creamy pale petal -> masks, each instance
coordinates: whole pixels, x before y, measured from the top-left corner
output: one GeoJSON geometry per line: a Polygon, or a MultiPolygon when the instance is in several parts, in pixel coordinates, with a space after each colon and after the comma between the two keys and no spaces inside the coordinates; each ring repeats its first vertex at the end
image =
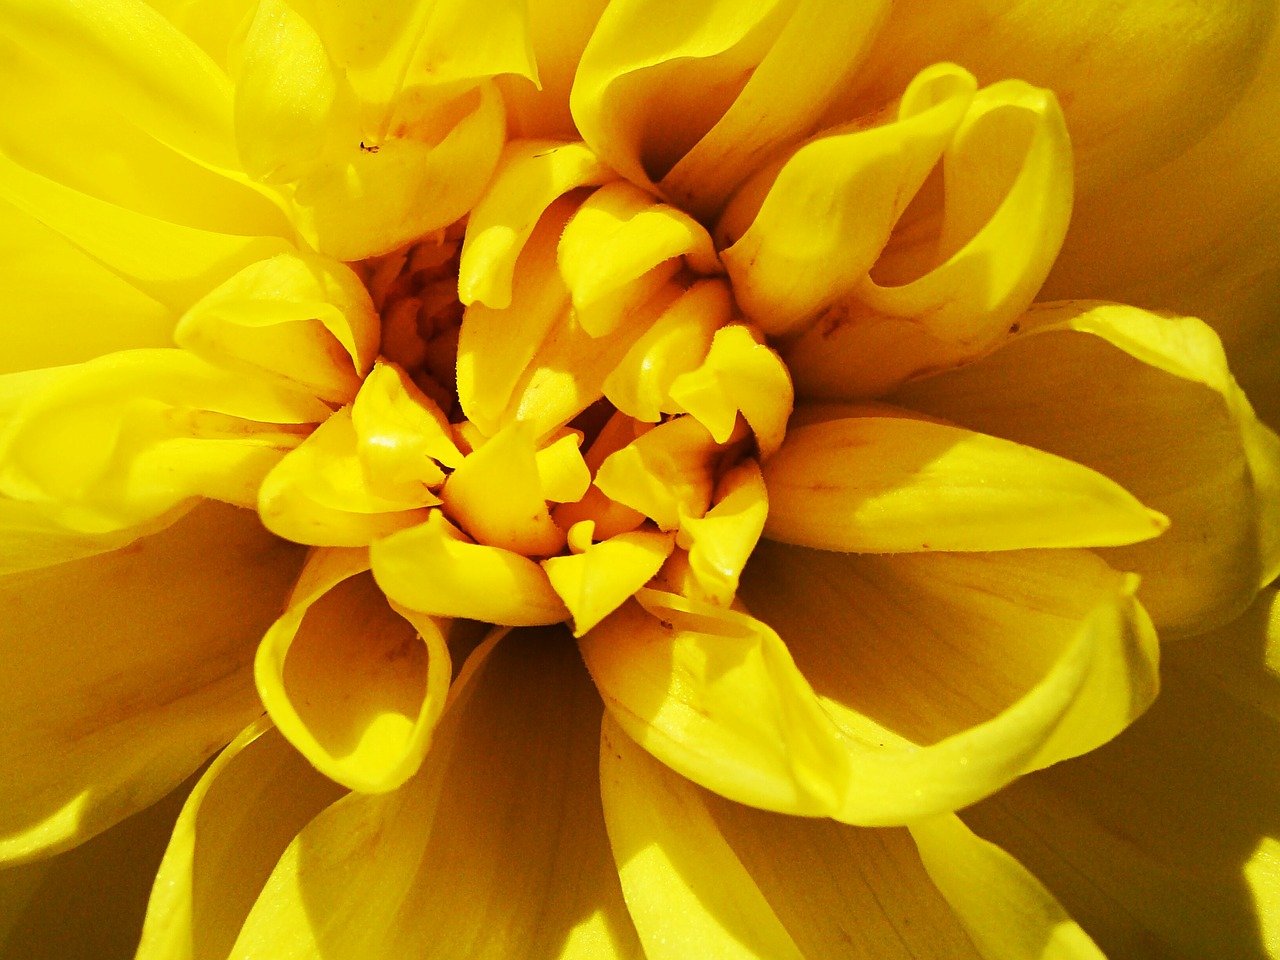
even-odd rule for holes
{"type": "Polygon", "coordinates": [[[1115,742],[1079,760],[1029,777],[963,815],[970,826],[1026,863],[1111,957],[1272,957],[1280,934],[1276,798],[1280,790],[1274,759],[1280,739],[1280,604],[1269,588],[1242,619],[1221,630],[1169,647],[1162,669],[1165,687],[1150,713],[1115,742]]]}
{"type": "Polygon", "coordinates": [[[867,276],[902,214],[950,142],[972,102],[977,83],[968,72],[952,64],[939,64],[920,73],[907,87],[892,122],[819,137],[799,149],[780,166],[772,165],[747,182],[725,210],[716,231],[738,303],[771,336],[793,332],[839,298],[848,296],[867,276]]]}
{"type": "Polygon", "coordinates": [[[616,722],[606,714],[600,738],[600,787],[610,843],[629,911],[650,960],[674,960],[692,956],[744,960],[802,960],[803,956],[730,846],[723,839],[697,787],[653,759],[629,739],[616,722]]]}
{"type": "Polygon", "coordinates": [[[497,310],[511,305],[512,281],[518,257],[543,212],[559,197],[573,189],[604,184],[617,176],[583,143],[536,140],[509,144],[495,172],[493,183],[470,214],[459,269],[459,299],[465,304],[479,301],[497,310]]]}
{"type": "Polygon", "coordinates": [[[776,620],[787,635],[786,646],[767,625],[742,614],[646,589],[580,640],[580,648],[612,715],[633,738],[670,767],[731,799],[780,812],[827,816],[864,825],[895,824],[965,805],[1028,771],[1089,750],[1115,735],[1147,706],[1155,692],[1156,637],[1131,596],[1132,584],[1087,554],[989,554],[877,559],[881,567],[906,571],[899,591],[949,632],[951,620],[962,615],[994,640],[1037,629],[1044,640],[1016,673],[972,670],[971,632],[958,631],[952,647],[958,668],[955,693],[943,701],[925,655],[894,661],[898,629],[935,643],[937,627],[921,626],[862,580],[832,588],[821,608],[813,601],[815,583],[844,584],[849,572],[800,569],[803,552],[772,547],[784,560],[750,566],[741,596],[776,620]],[[863,695],[843,672],[859,645],[872,643],[881,630],[889,653],[867,661],[893,678],[863,695]],[[862,637],[855,622],[833,638],[829,622],[841,608],[857,611],[859,599],[882,608],[862,637]],[[848,648],[834,657],[819,654],[839,642],[848,648]],[[788,646],[810,663],[798,669],[788,646]],[[913,663],[922,679],[907,685],[913,663]]]}
{"type": "Polygon", "coordinates": [[[771,539],[827,550],[884,553],[1099,546],[1129,543],[1157,536],[1168,523],[1107,477],[1069,460],[1027,446],[961,428],[899,415],[890,409],[888,416],[871,415],[828,420],[791,428],[778,453],[762,466],[770,503],[764,534],[771,539]]]}
{"type": "Polygon", "coordinates": [[[320,549],[310,555],[284,613],[265,634],[256,655],[255,676],[260,697],[280,731],[321,772],[355,791],[379,793],[394,789],[415,773],[428,749],[448,691],[451,664],[444,633],[448,625],[389,605],[368,574],[368,556],[365,550],[320,549]]]}
{"type": "Polygon", "coordinates": [[[624,907],[604,828],[597,777],[600,707],[564,630],[517,631],[475,652],[464,671],[423,771],[398,791],[381,797],[352,796],[338,803],[307,826],[283,856],[248,919],[232,956],[348,957],[395,960],[405,957],[547,958],[640,957],[640,947],[624,907]]]}
{"type": "Polygon", "coordinates": [[[855,116],[892,98],[918,69],[940,60],[953,60],[974,71],[985,83],[1012,76],[1056,91],[1064,103],[1085,191],[1100,183],[1118,182],[1181,152],[1226,112],[1248,82],[1275,17],[1272,0],[1213,0],[1203,3],[1152,4],[1141,0],[1087,0],[1067,6],[1036,0],[1013,3],[967,0],[940,5],[930,0],[906,0],[895,5],[862,72],[845,91],[845,102],[832,113],[841,118],[855,116]]]}
{"type": "Polygon", "coordinates": [[[248,506],[255,501],[260,480],[301,437],[306,422],[322,418],[328,409],[313,397],[216,368],[182,350],[125,350],[78,365],[39,372],[43,383],[28,386],[32,374],[12,374],[0,379],[0,403],[7,417],[0,435],[0,492],[41,506],[52,520],[66,528],[89,533],[104,533],[147,523],[201,496],[248,506]]]}
{"type": "Polygon", "coordinates": [[[234,169],[238,167],[231,131],[231,85],[229,79],[199,47],[150,6],[138,0],[97,0],[90,6],[59,0],[12,0],[0,12],[5,33],[76,81],[85,96],[103,99],[161,142],[215,168],[234,169]]]}
{"type": "Polygon", "coordinates": [[[245,917],[280,855],[309,820],[346,792],[312,768],[265,717],[248,726],[212,763],[183,806],[156,877],[137,955],[138,960],[225,960],[245,917]]]}
{"type": "Polygon", "coordinates": [[[229,235],[172,223],[101,200],[34,173],[0,151],[0,197],[56,231],[145,294],[176,310],[183,310],[242,267],[290,249],[287,242],[277,237],[229,235]]]}
{"type": "Polygon", "coordinates": [[[0,748],[8,774],[0,790],[0,851],[6,860],[19,860],[72,846],[152,802],[170,790],[260,711],[250,675],[254,646],[284,597],[300,560],[296,550],[265,535],[253,513],[210,504],[167,530],[118,553],[4,578],[5,642],[9,667],[0,679],[0,748]]]}
{"type": "Polygon", "coordinates": [[[1014,80],[1004,80],[978,91],[942,161],[942,200],[891,242],[867,279],[847,298],[835,305],[783,351],[801,396],[843,398],[878,396],[907,379],[966,363],[992,350],[1016,329],[1017,318],[1029,306],[1051,268],[1066,231],[1072,203],[1072,155],[1066,127],[1054,93],[1014,80]]]}
{"type": "Polygon", "coordinates": [[[911,825],[910,830],[928,874],[948,900],[986,960],[1106,960],[1095,944],[1035,877],[1006,852],[974,835],[956,815],[946,815],[911,825]]]}
{"type": "Polygon", "coordinates": [[[1230,374],[1216,336],[1197,320],[1154,316],[1138,309],[1109,304],[1071,303],[1037,307],[1024,320],[1034,335],[1013,339],[1007,347],[971,366],[903,387],[894,397],[895,402],[1068,457],[1113,478],[1148,505],[1169,515],[1172,527],[1156,540],[1107,552],[1109,562],[1143,576],[1140,596],[1163,631],[1197,632],[1231,618],[1247,605],[1260,585],[1275,576],[1280,559],[1280,440],[1257,420],[1230,374]]]}
{"type": "Polygon", "coordinates": [[[0,372],[4,373],[80,362],[119,349],[169,346],[176,315],[173,311],[137,289],[39,221],[6,202],[0,201],[0,317],[0,372]]]}
{"type": "Polygon", "coordinates": [[[524,556],[501,548],[472,543],[437,511],[432,511],[427,521],[372,543],[370,553],[374,577],[390,599],[408,609],[433,616],[460,617],[513,626],[527,626],[557,623],[568,618],[568,612],[538,564],[524,556]]]}

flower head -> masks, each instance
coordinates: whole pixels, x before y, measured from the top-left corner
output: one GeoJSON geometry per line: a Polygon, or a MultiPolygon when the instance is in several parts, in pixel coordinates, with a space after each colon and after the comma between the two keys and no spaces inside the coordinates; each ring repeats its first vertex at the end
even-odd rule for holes
{"type": "Polygon", "coordinates": [[[19,753],[0,848],[15,860],[71,846],[162,794],[226,742],[184,806],[153,894],[140,956],[634,955],[832,956],[848,950],[853,923],[867,951],[1096,954],[1092,941],[1027,870],[955,815],[1028,774],[1100,748],[1146,711],[1159,689],[1157,638],[1223,626],[1280,572],[1280,441],[1254,414],[1204,323],[1098,299],[1034,302],[1068,236],[1076,173],[1090,191],[1197,131],[1190,120],[1159,142],[1103,135],[1093,107],[1074,163],[1070,123],[1052,89],[954,62],[918,38],[921,5],[792,3],[676,5],[616,0],[553,39],[542,5],[406,2],[377,15],[324,0],[152,8],[134,0],[101,0],[99,14],[14,2],[5,29],[25,47],[15,81],[67,111],[100,96],[145,146],[117,134],[109,148],[169,191],[158,196],[127,178],[64,172],[42,151],[0,153],[0,196],[47,269],[82,276],[118,316],[92,337],[28,338],[5,381],[0,466],[7,596],[24,605],[72,575],[93,598],[124,576],[168,584],[184,549],[221,549],[234,565],[188,579],[163,603],[217,606],[208,623],[132,628],[133,607],[120,604],[101,676],[82,667],[74,705],[40,705],[45,681],[81,656],[73,642],[40,659],[48,628],[14,629],[13,648],[36,667],[13,685],[13,716],[46,717],[63,769],[51,778],[19,753]]]}

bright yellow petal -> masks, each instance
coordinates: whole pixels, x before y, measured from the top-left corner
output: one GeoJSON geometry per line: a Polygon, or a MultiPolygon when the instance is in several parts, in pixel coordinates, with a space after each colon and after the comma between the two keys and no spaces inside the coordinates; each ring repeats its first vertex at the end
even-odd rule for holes
{"type": "MultiPolygon", "coordinates": [[[[902,823],[964,805],[995,790],[1024,772],[1094,748],[1117,733],[1148,705],[1156,689],[1154,632],[1131,596],[1132,583],[1085,553],[938,555],[878,560],[883,566],[905,564],[911,606],[947,623],[958,614],[974,620],[989,636],[1019,638],[1036,629],[1045,645],[1017,679],[1003,673],[984,691],[967,669],[956,672],[963,690],[929,721],[920,713],[937,699],[937,674],[929,672],[930,692],[910,693],[905,683],[880,689],[874,700],[858,701],[838,666],[818,661],[803,675],[782,641],[766,624],[743,614],[645,589],[578,642],[612,715],[630,736],[674,770],[731,799],[779,812],[827,816],[862,825],[902,823]],[[1054,614],[1032,613],[1048,604],[1054,614]],[[997,582],[1005,593],[993,603],[997,582]]],[[[876,600],[875,591],[858,581],[819,608],[808,601],[796,611],[794,597],[812,595],[819,584],[848,582],[848,572],[801,563],[804,552],[774,547],[782,561],[749,569],[742,596],[766,611],[807,651],[819,638],[857,645],[859,633],[832,635],[831,620],[840,609],[876,600]]],[[[899,612],[896,620],[879,613],[887,637],[920,627],[899,612]]]]}
{"type": "Polygon", "coordinates": [[[251,664],[255,642],[276,612],[301,559],[295,550],[265,535],[254,514],[210,505],[127,551],[4,578],[1,582],[7,669],[0,678],[0,748],[8,774],[0,787],[0,852],[6,860],[18,860],[70,847],[162,797],[261,711],[252,687],[251,664]]]}
{"type": "Polygon", "coordinates": [[[625,911],[604,828],[597,776],[600,706],[565,631],[517,631],[478,650],[465,667],[423,771],[395,793],[376,797],[353,795],[330,808],[309,824],[284,854],[249,917],[233,954],[314,958],[338,956],[396,960],[406,957],[545,960],[640,956],[640,948],[625,911]]]}
{"type": "Polygon", "coordinates": [[[367,551],[323,549],[312,552],[283,614],[265,634],[256,655],[255,676],[261,700],[282,734],[321,772],[353,790],[379,793],[394,789],[415,773],[428,749],[448,692],[451,664],[442,623],[389,606],[369,576],[367,551]]]}
{"type": "Polygon", "coordinates": [[[157,874],[137,954],[138,960],[224,960],[248,911],[279,857],[298,831],[315,815],[342,795],[344,790],[317,772],[264,718],[250,725],[211,763],[183,806],[157,874]]]}
{"type": "Polygon", "coordinates": [[[1171,528],[1154,541],[1106,552],[1112,565],[1138,572],[1144,578],[1139,594],[1163,632],[1195,633],[1230,619],[1248,604],[1260,586],[1275,576],[1280,562],[1280,440],[1257,420],[1229,373],[1218,340],[1205,325],[1187,318],[1167,318],[1112,304],[1072,303],[1036,307],[1024,321],[1034,332],[970,367],[905,386],[894,396],[895,402],[1065,456],[1098,470],[1171,519],[1171,528]]]}
{"type": "Polygon", "coordinates": [[[539,565],[523,555],[496,547],[472,543],[436,510],[432,511],[427,521],[372,543],[370,553],[374,576],[388,598],[406,608],[432,616],[470,618],[491,623],[518,626],[553,624],[567,619],[569,614],[539,565]]]}
{"type": "Polygon", "coordinates": [[[1280,604],[1270,588],[1241,620],[1216,632],[1169,647],[1162,669],[1165,687],[1151,711],[1115,742],[1079,760],[1028,777],[963,815],[973,828],[1015,855],[1040,878],[1112,957],[1272,957],[1280,940],[1280,875],[1277,871],[1276,804],[1280,781],[1274,760],[1280,741],[1280,604]]]}
{"type": "Polygon", "coordinates": [[[1168,525],[1164,518],[1141,504],[1121,486],[1089,468],[1033,448],[964,429],[901,415],[901,410],[869,408],[868,415],[826,420],[791,428],[778,453],[762,466],[770,503],[764,534],[772,539],[821,549],[873,553],[1018,549],[1032,547],[1078,547],[1123,544],[1155,537],[1168,525]]]}

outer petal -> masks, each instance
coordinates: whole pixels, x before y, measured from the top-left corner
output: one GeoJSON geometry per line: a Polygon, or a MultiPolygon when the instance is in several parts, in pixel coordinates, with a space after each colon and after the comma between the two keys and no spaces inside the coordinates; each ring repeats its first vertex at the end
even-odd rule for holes
{"type": "Polygon", "coordinates": [[[1022,320],[1034,335],[1014,339],[1008,347],[969,367],[906,386],[894,396],[895,402],[1068,457],[1113,478],[1145,503],[1170,516],[1172,528],[1153,542],[1107,551],[1109,561],[1144,577],[1140,595],[1161,628],[1178,632],[1199,632],[1233,617],[1280,569],[1280,439],[1259,422],[1231,377],[1216,336],[1198,320],[1165,318],[1113,304],[1070,303],[1037,307],[1022,320]]]}
{"type": "Polygon", "coordinates": [[[1280,879],[1276,805],[1280,784],[1274,760],[1280,741],[1280,607],[1275,590],[1267,590],[1245,616],[1226,629],[1170,647],[1163,669],[1165,688],[1151,712],[1115,742],[1079,760],[1029,777],[963,815],[975,830],[1009,850],[1033,870],[1112,957],[1274,957],[1280,944],[1280,879]]]}
{"type": "Polygon", "coordinates": [[[578,641],[611,714],[632,738],[677,771],[733,800],[781,812],[829,816],[863,826],[902,823],[971,803],[1022,773],[1096,747],[1114,735],[1143,710],[1155,694],[1155,639],[1148,620],[1131,598],[1132,584],[1086,553],[927,555],[873,559],[873,570],[858,571],[860,559],[772,546],[758,550],[740,594],[783,630],[787,645],[765,623],[735,612],[646,589],[578,641]],[[938,667],[945,655],[950,693],[944,693],[938,667]]]}
{"type": "Polygon", "coordinates": [[[908,0],[896,4],[864,69],[848,89],[849,104],[838,115],[857,115],[858,110],[890,100],[913,73],[929,63],[950,59],[974,71],[984,83],[1012,76],[1056,91],[1063,102],[1076,151],[1082,187],[1087,192],[1095,183],[1116,182],[1181,152],[1229,109],[1250,79],[1274,18],[1274,0],[1219,0],[1154,4],[1139,0],[1091,0],[1067,5],[1041,0],[968,0],[940,5],[930,0],[908,0]]]}
{"type": "Polygon", "coordinates": [[[137,955],[138,960],[224,960],[248,912],[279,857],[298,831],[315,815],[342,795],[342,789],[312,768],[263,717],[251,724],[214,760],[184,804],[156,876],[137,955]]]}
{"type": "Polygon", "coordinates": [[[601,816],[597,777],[599,704],[563,630],[518,632],[497,643],[496,636],[469,659],[423,772],[398,791],[378,798],[354,795],[336,804],[306,827],[282,857],[246,923],[232,956],[395,958],[414,957],[539,958],[638,957],[641,953],[621,898],[601,816]]]}
{"type": "Polygon", "coordinates": [[[728,802],[696,786],[645,753],[607,716],[601,737],[601,783],[606,821],[625,896],[650,960],[679,960],[690,957],[796,960],[803,957],[865,956],[888,959],[926,956],[973,958],[979,956],[925,873],[904,830],[852,828],[817,819],[774,816],[728,802]]]}
{"type": "Polygon", "coordinates": [[[0,852],[6,860],[19,860],[70,847],[163,796],[260,711],[250,673],[255,641],[275,613],[300,560],[297,551],[266,536],[252,514],[211,504],[129,550],[0,579],[6,621],[3,630],[8,667],[0,678],[0,745],[6,775],[0,788],[0,852]]]}
{"type": "Polygon", "coordinates": [[[25,960],[65,960],[69,957],[91,957],[95,960],[133,960],[148,894],[182,804],[195,781],[194,776],[158,802],[73,849],[47,859],[4,868],[0,873],[0,955],[25,960]]]}

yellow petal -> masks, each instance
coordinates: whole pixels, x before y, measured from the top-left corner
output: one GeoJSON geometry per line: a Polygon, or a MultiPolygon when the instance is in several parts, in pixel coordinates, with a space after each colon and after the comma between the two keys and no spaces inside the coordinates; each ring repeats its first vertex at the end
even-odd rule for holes
{"type": "Polygon", "coordinates": [[[895,120],[882,125],[822,136],[801,147],[778,168],[775,164],[748,181],[727,208],[717,226],[717,236],[726,248],[722,254],[738,303],[756,324],[773,336],[795,331],[832,303],[849,295],[864,279],[888,241],[893,228],[952,139],[971,104],[977,85],[971,74],[952,64],[937,64],[916,76],[903,94],[895,120]]]}
{"type": "Polygon", "coordinates": [[[106,202],[31,172],[0,152],[0,197],[59,233],[142,292],[179,312],[244,266],[289,250],[290,245],[278,237],[230,235],[176,224],[106,202]]]}
{"type": "Polygon", "coordinates": [[[217,168],[232,169],[238,167],[231,132],[231,85],[227,77],[195,43],[142,0],[95,0],[91,7],[67,3],[49,3],[42,0],[13,0],[0,11],[4,33],[38,56],[52,63],[80,86],[85,96],[104,99],[149,134],[178,151],[217,168]]]}
{"type": "Polygon", "coordinates": [[[40,384],[32,383],[33,374],[12,374],[0,380],[0,405],[8,415],[0,436],[0,493],[44,506],[52,520],[71,530],[103,533],[149,522],[202,496],[246,506],[256,501],[258,483],[287,450],[299,443],[306,421],[323,418],[328,408],[314,398],[272,383],[221,370],[180,349],[123,351],[74,366],[39,372],[40,384]]]}
{"type": "Polygon", "coordinates": [[[471,543],[437,511],[432,511],[427,521],[371,544],[370,554],[375,578],[389,599],[411,610],[432,616],[460,617],[513,626],[552,624],[567,619],[568,613],[538,564],[521,555],[500,548],[471,543]]]}
{"type": "Polygon", "coordinates": [[[648,431],[605,459],[596,473],[596,486],[610,499],[639,511],[654,520],[662,530],[677,530],[683,516],[701,517],[709,506],[715,482],[713,467],[719,449],[710,433],[694,417],[686,416],[670,420],[648,431]]]}
{"type": "Polygon", "coordinates": [[[513,142],[505,148],[489,189],[470,214],[459,267],[459,298],[464,305],[478,301],[498,310],[511,305],[512,281],[518,258],[542,213],[558,198],[576,188],[601,185],[617,176],[582,143],[537,140],[513,142]]]}
{"type": "Polygon", "coordinates": [[[896,402],[1065,456],[1096,469],[1170,517],[1173,526],[1155,541],[1107,552],[1109,562],[1143,576],[1139,594],[1163,632],[1195,633],[1230,619],[1248,604],[1259,587],[1277,574],[1280,547],[1280,440],[1258,421],[1227,369],[1220,345],[1210,329],[1192,319],[1162,317],[1114,304],[1070,303],[1039,306],[1024,318],[1033,335],[1012,340],[1008,347],[967,368],[905,386],[895,396],[896,402]]]}
{"type": "Polygon", "coordinates": [[[350,408],[344,407],[326,420],[297,447],[284,456],[262,480],[257,496],[257,508],[265,526],[276,534],[296,542],[325,546],[365,546],[375,539],[422,522],[427,517],[427,509],[440,501],[423,482],[408,478],[392,485],[387,477],[375,486],[369,482],[350,408]]]}
{"type": "Polygon", "coordinates": [[[535,556],[550,556],[564,547],[564,532],[552,521],[539,475],[532,430],[526,423],[516,422],[505,428],[465,458],[449,477],[441,494],[446,514],[478,541],[513,552],[535,556]]]}
{"type": "Polygon", "coordinates": [[[1280,650],[1280,609],[1274,589],[1267,589],[1243,618],[1217,632],[1169,646],[1162,669],[1164,688],[1149,714],[1113,743],[1077,761],[1029,777],[963,815],[975,830],[1012,853],[1046,884],[1110,956],[1265,957],[1273,954],[1278,933],[1280,878],[1276,872],[1275,802],[1280,782],[1273,759],[1279,742],[1280,702],[1276,698],[1280,650]]]}
{"type": "Polygon", "coordinates": [[[770,505],[764,533],[772,539],[828,550],[885,553],[943,550],[999,550],[1032,547],[1073,547],[1124,544],[1157,536],[1167,525],[1166,519],[1143,506],[1120,485],[1078,463],[1019,444],[948,425],[872,410],[872,415],[833,419],[792,428],[781,448],[763,467],[770,505]]]}
{"type": "Polygon", "coordinates": [[[255,642],[275,614],[301,559],[296,550],[267,536],[252,513],[210,504],[127,551],[6,577],[1,582],[7,669],[0,680],[0,749],[8,775],[0,788],[0,857],[19,860],[71,847],[162,797],[261,711],[252,687],[251,664],[255,642]]]}
{"type": "Polygon", "coordinates": [[[587,543],[581,551],[569,556],[552,557],[541,562],[550,582],[572,615],[575,636],[580,636],[613,611],[656,574],[672,550],[673,536],[648,529],[619,534],[598,543],[587,543]]]}
{"type": "Polygon", "coordinates": [[[786,645],[766,623],[737,612],[646,589],[582,638],[579,647],[612,715],[632,738],[673,769],[730,799],[779,812],[826,816],[861,825],[894,824],[957,808],[991,793],[1023,773],[1094,748],[1122,730],[1156,694],[1156,642],[1150,623],[1132,598],[1133,583],[1084,552],[859,558],[774,547],[756,551],[771,560],[749,567],[741,596],[787,633],[786,645]],[[958,617],[970,621],[976,629],[955,630],[959,689],[943,702],[928,649],[909,661],[896,648],[917,635],[925,645],[951,633],[958,617]],[[974,638],[1022,640],[1032,630],[1040,639],[1016,679],[994,664],[989,674],[969,669],[974,638]],[[882,668],[891,681],[864,691],[846,678],[859,648],[881,635],[885,643],[859,667],[869,677],[882,668]],[[909,587],[887,603],[873,585],[897,570],[909,587]],[[878,570],[863,581],[846,567],[873,560],[878,570]],[[787,648],[810,663],[802,675],[787,648]],[[872,609],[861,632],[852,617],[872,609]],[[908,680],[915,669],[923,670],[919,688],[908,680]],[[921,623],[903,614],[918,610],[921,623]]]}
{"type": "MultiPolygon", "coordinates": [[[[31,172],[98,199],[167,222],[205,230],[233,234],[290,236],[293,231],[280,207],[250,185],[239,170],[217,172],[171,148],[129,118],[127,103],[104,98],[101,86],[87,90],[70,65],[44,59],[10,35],[0,36],[0,81],[6,90],[6,109],[0,121],[0,150],[31,172]]],[[[149,9],[138,8],[144,18],[153,15],[149,9]]],[[[201,136],[210,131],[193,129],[189,132],[201,136]]]]}
{"type": "Polygon", "coordinates": [[[450,685],[451,663],[443,632],[446,625],[388,605],[369,575],[367,551],[323,549],[311,554],[283,614],[264,635],[255,660],[255,676],[261,700],[282,734],[321,772],[352,790],[379,793],[394,789],[415,773],[427,751],[450,685]]]}
{"type": "Polygon", "coordinates": [[[962,63],[987,81],[1014,76],[1057,92],[1063,104],[1077,155],[1082,185],[1086,190],[1100,183],[1121,182],[1180,153],[1230,108],[1248,81],[1274,20],[1272,0],[1214,0],[1208,3],[1157,6],[1141,1],[1086,0],[1065,8],[1041,1],[993,6],[981,0],[959,0],[942,7],[930,0],[906,0],[896,3],[860,76],[842,92],[856,109],[831,111],[838,116],[854,116],[893,97],[911,75],[926,65],[945,59],[962,63]]]}
{"type": "Polygon", "coordinates": [[[957,913],[966,930],[987,960],[1106,960],[1096,945],[1034,876],[1000,848],[977,837],[953,814],[913,824],[910,829],[927,871],[957,913]]]}
{"type": "Polygon", "coordinates": [[[313,820],[284,854],[253,909],[232,954],[316,958],[338,956],[384,960],[454,958],[461,952],[478,959],[579,960],[597,956],[640,958],[640,948],[625,911],[604,828],[597,775],[600,707],[564,630],[517,632],[479,649],[468,662],[422,772],[396,792],[381,796],[351,795],[313,820]]]}
{"type": "MultiPolygon", "coordinates": [[[[608,716],[601,740],[601,784],[606,820],[630,911],[652,957],[871,957],[883,960],[941,957],[974,960],[979,956],[946,901],[934,887],[905,828],[853,828],[822,819],[777,816],[723,800],[679,776],[640,750],[608,716]]],[[[1020,920],[1015,908],[1000,918],[1012,924],[1020,920]]]]}
{"type": "Polygon", "coordinates": [[[693,956],[744,960],[751,959],[801,960],[802,955],[735,854],[722,837],[694,786],[646,755],[607,714],[600,741],[600,783],[606,824],[628,908],[650,960],[673,960],[693,956]]]}
{"type": "Polygon", "coordinates": [[[433,485],[443,480],[443,473],[430,467],[428,460],[456,469],[464,459],[451,437],[450,425],[437,404],[423,393],[398,365],[380,360],[365,379],[352,407],[351,416],[357,439],[357,450],[369,478],[375,484],[381,481],[397,484],[415,480],[433,485]]]}
{"type": "Polygon", "coordinates": [[[70,956],[91,956],[105,960],[127,960],[134,957],[148,894],[178,813],[194,778],[188,780],[156,803],[79,846],[53,857],[0,870],[0,950],[6,955],[31,960],[62,960],[70,956]],[[67,922],[68,913],[74,913],[76,923],[67,922]]]}
{"type": "Polygon", "coordinates": [[[800,395],[842,398],[878,396],[911,377],[965,363],[990,351],[1016,329],[1015,322],[1032,301],[1048,273],[1065,235],[1072,202],[1071,149],[1061,111],[1052,92],[1009,79],[979,90],[943,159],[944,200],[940,210],[887,249],[868,279],[784,352],[800,395]]]}
{"type": "Polygon", "coordinates": [[[809,132],[838,89],[857,68],[888,5],[881,3],[854,4],[817,0],[748,3],[717,2],[655,10],[650,3],[610,3],[583,55],[570,98],[574,118],[587,143],[626,177],[641,186],[657,180],[673,201],[701,216],[713,212],[733,188],[766,157],[809,132]]]}
{"type": "Polygon", "coordinates": [[[157,873],[137,954],[138,960],[224,960],[252,904],[279,857],[297,832],[313,817],[345,792],[310,766],[264,716],[246,728],[212,762],[184,804],[157,873]]]}
{"type": "Polygon", "coordinates": [[[768,509],[767,492],[761,471],[755,460],[747,459],[725,473],[718,482],[713,504],[702,518],[682,516],[676,543],[687,551],[691,572],[704,598],[721,605],[729,605],[736,592],[740,574],[757,544],[765,526],[768,509]]]}
{"type": "Polygon", "coordinates": [[[331,403],[350,402],[373,363],[379,340],[378,316],[367,291],[349,267],[327,258],[303,253],[286,253],[250,265],[206,295],[186,312],[173,333],[176,344],[221,364],[275,372],[331,403]]]}
{"type": "Polygon", "coordinates": [[[742,324],[731,324],[716,331],[705,359],[699,367],[677,377],[670,386],[670,398],[703,424],[719,444],[729,442],[739,411],[754,434],[762,460],[772,456],[782,443],[794,396],[790,377],[785,365],[774,350],[762,342],[759,333],[742,324]]]}
{"type": "Polygon", "coordinates": [[[170,345],[175,313],[137,289],[39,221],[6,202],[0,200],[0,296],[4,296],[0,325],[0,373],[77,363],[116,350],[170,345]]]}

